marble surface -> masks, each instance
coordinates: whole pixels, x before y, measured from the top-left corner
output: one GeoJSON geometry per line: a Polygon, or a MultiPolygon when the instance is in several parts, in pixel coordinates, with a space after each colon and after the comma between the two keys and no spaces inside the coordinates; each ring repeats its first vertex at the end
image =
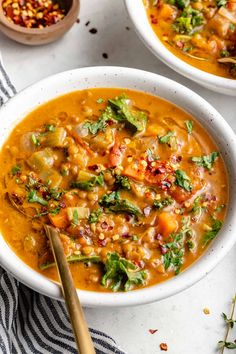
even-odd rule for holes
{"type": "MultiPolygon", "coordinates": [[[[122,0],[82,0],[80,18],[80,24],[76,23],[70,31],[61,39],[55,43],[41,47],[28,47],[13,42],[0,34],[0,48],[6,68],[18,91],[19,90],[47,76],[58,72],[83,66],[102,65],[114,65],[134,67],[158,73],[184,84],[198,93],[211,103],[222,114],[232,127],[236,130],[236,99],[212,92],[180,76],[155,58],[144,46],[137,37],[127,16],[124,5],[122,0]],[[94,27],[98,30],[97,34],[91,34],[88,30],[94,27]],[[102,53],[108,53],[108,59],[103,58],[102,53]],[[87,21],[91,21],[89,25],[85,25],[87,21]]],[[[86,309],[86,313],[90,326],[103,330],[114,337],[128,354],[156,354],[161,353],[159,346],[160,342],[168,342],[169,354],[216,354],[216,345],[225,333],[221,316],[222,311],[229,312],[230,300],[236,290],[236,260],[234,248],[221,263],[206,278],[182,293],[161,302],[139,307],[118,309],[86,309]],[[205,306],[211,310],[209,316],[202,313],[205,306]],[[159,329],[155,334],[150,334],[148,329],[159,329]]]]}

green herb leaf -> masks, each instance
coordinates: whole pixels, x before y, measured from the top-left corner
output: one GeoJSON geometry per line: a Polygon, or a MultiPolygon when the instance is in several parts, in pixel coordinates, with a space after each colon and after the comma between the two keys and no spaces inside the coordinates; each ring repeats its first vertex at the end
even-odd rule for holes
{"type": "Polygon", "coordinates": [[[186,123],[185,124],[187,128],[188,134],[192,134],[193,128],[193,121],[189,120],[184,122],[186,123]]]}
{"type": "Polygon", "coordinates": [[[166,135],[159,137],[158,138],[160,143],[162,144],[166,143],[166,144],[170,143],[170,138],[174,135],[174,131],[169,131],[166,135]]]}
{"type": "Polygon", "coordinates": [[[94,135],[98,133],[100,131],[105,131],[106,127],[107,127],[107,123],[109,120],[113,120],[114,113],[110,107],[107,107],[103,112],[97,121],[87,121],[83,126],[83,127],[88,129],[91,134],[94,135]]]}
{"type": "Polygon", "coordinates": [[[218,344],[219,348],[224,348],[224,347],[228,349],[236,349],[236,343],[232,342],[219,341],[218,344]]]}
{"type": "Polygon", "coordinates": [[[95,210],[90,213],[88,220],[89,224],[96,223],[100,220],[99,219],[103,212],[101,208],[99,208],[95,210]]]}
{"type": "Polygon", "coordinates": [[[28,197],[28,201],[31,203],[38,203],[44,206],[47,206],[48,204],[48,202],[44,199],[42,197],[38,196],[36,191],[34,190],[33,190],[29,192],[28,197]]]}
{"type": "Polygon", "coordinates": [[[204,235],[203,239],[204,241],[204,245],[208,244],[209,242],[215,238],[217,234],[220,230],[222,226],[222,221],[218,220],[213,218],[212,221],[211,230],[206,232],[204,235]]]}
{"type": "Polygon", "coordinates": [[[192,8],[191,6],[186,6],[188,7],[185,7],[181,14],[181,16],[177,18],[172,27],[177,33],[186,34],[191,34],[193,33],[195,29],[203,24],[204,20],[203,16],[201,12],[192,8]]]}
{"type": "Polygon", "coordinates": [[[199,157],[193,157],[192,156],[191,161],[195,163],[199,166],[203,167],[209,170],[211,170],[213,167],[213,165],[219,155],[219,153],[217,152],[213,152],[208,155],[203,156],[199,157]]]}
{"type": "Polygon", "coordinates": [[[56,208],[50,210],[49,213],[54,216],[58,214],[60,212],[61,208],[62,207],[57,206],[56,208]]]}
{"type": "Polygon", "coordinates": [[[121,257],[116,253],[108,253],[107,260],[105,264],[105,273],[102,278],[101,284],[106,287],[110,288],[114,291],[122,290],[127,291],[131,289],[135,285],[143,285],[147,276],[146,271],[141,270],[133,263],[121,257]]]}
{"type": "Polygon", "coordinates": [[[105,194],[99,202],[101,206],[105,207],[107,212],[120,213],[126,213],[131,214],[135,216],[138,216],[142,214],[141,209],[126,199],[121,199],[120,196],[119,192],[113,192],[109,194],[105,194]]]}
{"type": "Polygon", "coordinates": [[[13,167],[12,167],[11,171],[12,175],[16,175],[21,172],[21,167],[17,165],[13,167]]]}
{"type": "Polygon", "coordinates": [[[129,178],[125,176],[120,175],[116,175],[115,178],[115,185],[117,189],[120,189],[131,190],[131,186],[129,178]]]}
{"type": "Polygon", "coordinates": [[[218,8],[219,6],[219,8],[223,6],[225,7],[227,3],[227,0],[216,0],[216,4],[218,8]]]}
{"type": "Polygon", "coordinates": [[[186,173],[185,171],[179,169],[175,171],[175,176],[176,178],[175,183],[178,187],[179,186],[189,192],[191,192],[193,187],[192,188],[192,183],[189,177],[186,173]]]}
{"type": "Polygon", "coordinates": [[[40,147],[40,142],[38,138],[37,138],[35,134],[32,134],[31,137],[31,139],[34,145],[38,147],[39,145],[40,147]]]}
{"type": "Polygon", "coordinates": [[[45,124],[45,127],[46,131],[53,132],[54,132],[56,128],[55,125],[51,124],[45,124]]]}
{"type": "Polygon", "coordinates": [[[175,274],[178,275],[180,271],[184,261],[184,255],[185,251],[184,242],[186,237],[192,236],[192,230],[189,225],[190,223],[190,218],[183,218],[182,221],[182,226],[181,230],[177,233],[172,234],[170,235],[171,241],[161,246],[167,249],[167,251],[163,256],[163,263],[166,270],[167,270],[171,267],[175,270],[175,274]]]}
{"type": "Polygon", "coordinates": [[[232,23],[230,23],[229,28],[231,32],[234,32],[235,28],[235,25],[232,23]]]}
{"type": "Polygon", "coordinates": [[[153,206],[158,209],[162,209],[166,207],[167,206],[171,205],[174,201],[171,197],[169,197],[162,199],[158,200],[154,200],[154,202],[153,206]]]}
{"type": "Polygon", "coordinates": [[[236,323],[236,320],[231,319],[233,318],[228,318],[226,314],[224,313],[222,313],[222,317],[224,318],[225,323],[226,323],[231,327],[229,328],[233,328],[235,323],[236,323]]]}
{"type": "Polygon", "coordinates": [[[141,132],[145,131],[147,120],[147,114],[144,112],[140,110],[135,109],[130,105],[127,103],[127,99],[128,98],[123,95],[122,95],[118,97],[117,98],[108,100],[110,106],[115,113],[114,119],[115,119],[120,122],[124,122],[128,128],[134,131],[135,132],[141,132]]]}
{"type": "Polygon", "coordinates": [[[103,103],[104,101],[104,99],[102,98],[98,98],[96,102],[99,104],[103,103]]]}

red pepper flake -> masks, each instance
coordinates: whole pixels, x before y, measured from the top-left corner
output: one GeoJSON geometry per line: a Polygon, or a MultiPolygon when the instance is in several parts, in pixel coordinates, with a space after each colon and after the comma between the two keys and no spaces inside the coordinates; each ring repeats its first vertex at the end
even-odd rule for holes
{"type": "Polygon", "coordinates": [[[162,255],[165,255],[168,251],[168,249],[164,246],[160,245],[160,250],[162,255]]]}
{"type": "Polygon", "coordinates": [[[80,24],[78,23],[80,23],[80,19],[78,18],[76,21],[76,23],[80,24]]]}
{"type": "Polygon", "coordinates": [[[28,28],[38,28],[38,29],[50,26],[57,23],[65,17],[66,11],[61,7],[60,3],[53,2],[53,0],[27,0],[27,2],[24,0],[3,0],[2,5],[3,12],[7,19],[11,22],[20,26],[28,28]]]}
{"type": "Polygon", "coordinates": [[[92,28],[88,31],[92,34],[96,34],[97,33],[97,29],[96,28],[92,28]]]}
{"type": "Polygon", "coordinates": [[[158,22],[159,21],[155,18],[154,17],[151,21],[152,24],[157,24],[158,22]]]}
{"type": "Polygon", "coordinates": [[[160,345],[160,349],[163,351],[168,351],[168,347],[166,343],[161,343],[160,345]]]}
{"type": "Polygon", "coordinates": [[[155,329],[149,329],[150,334],[153,334],[157,332],[159,330],[155,329]]]}

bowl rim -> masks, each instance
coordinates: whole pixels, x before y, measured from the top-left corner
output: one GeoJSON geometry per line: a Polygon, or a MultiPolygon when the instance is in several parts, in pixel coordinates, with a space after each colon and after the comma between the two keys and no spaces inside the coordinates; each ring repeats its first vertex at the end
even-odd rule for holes
{"type": "Polygon", "coordinates": [[[54,32],[59,30],[64,27],[65,20],[67,22],[75,21],[74,20],[75,13],[79,13],[78,12],[80,8],[80,0],[72,0],[72,2],[69,10],[66,14],[63,19],[58,22],[47,27],[41,28],[27,28],[10,22],[3,13],[2,8],[2,4],[3,0],[0,0],[0,25],[2,25],[11,30],[22,34],[35,35],[41,35],[47,33],[54,33],[54,32]]]}
{"type": "MultiPolygon", "coordinates": [[[[97,67],[82,68],[64,72],[46,78],[20,92],[1,107],[0,112],[0,126],[5,127],[3,118],[12,113],[14,124],[25,118],[25,113],[17,120],[20,103],[24,102],[29,106],[29,98],[33,96],[34,108],[38,106],[38,98],[44,89],[48,98],[41,100],[40,104],[51,100],[50,94],[55,98],[70,92],[91,87],[119,87],[142,91],[155,95],[157,89],[162,91],[156,95],[175,103],[174,98],[179,102],[178,106],[191,114],[191,109],[196,111],[195,118],[200,120],[206,129],[207,124],[204,120],[208,120],[208,125],[212,135],[222,140],[223,148],[227,150],[224,154],[224,158],[227,159],[229,167],[232,171],[229,176],[230,190],[230,201],[225,223],[220,231],[220,235],[227,234],[227,237],[217,237],[210,245],[202,257],[191,266],[176,277],[156,285],[149,287],[125,293],[107,293],[78,290],[82,305],[92,307],[113,307],[138,305],[160,300],[175,294],[189,287],[209,273],[222,259],[233,246],[236,241],[234,233],[236,226],[236,151],[236,137],[232,129],[219,113],[206,101],[200,96],[191,90],[174,81],[162,76],[141,70],[121,67],[97,67]],[[90,79],[93,83],[99,81],[97,85],[88,85],[90,79]],[[183,108],[182,102],[190,108],[183,108]],[[201,114],[201,120],[196,114],[201,114]],[[59,91],[54,91],[57,86],[59,91]],[[84,86],[81,88],[81,81],[84,86]]],[[[40,293],[56,299],[63,300],[59,285],[40,274],[24,263],[7,244],[2,235],[0,235],[0,264],[4,268],[21,282],[40,293]]],[[[3,140],[3,144],[14,127],[6,129],[7,135],[3,140]]]]}
{"type": "Polygon", "coordinates": [[[161,61],[180,74],[200,84],[203,82],[207,85],[216,86],[220,87],[229,91],[230,90],[236,92],[236,80],[231,79],[215,75],[204,71],[193,66],[174,55],[160,40],[153,30],[148,20],[143,0],[124,0],[125,5],[128,13],[131,20],[134,25],[136,32],[140,38],[153,54],[158,57],[161,61]],[[140,17],[140,13],[141,7],[145,13],[145,16],[140,17]]]}

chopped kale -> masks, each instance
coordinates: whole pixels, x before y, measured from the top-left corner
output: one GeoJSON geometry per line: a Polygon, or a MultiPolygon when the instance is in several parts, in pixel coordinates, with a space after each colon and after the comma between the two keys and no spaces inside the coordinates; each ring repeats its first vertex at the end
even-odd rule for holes
{"type": "Polygon", "coordinates": [[[179,169],[175,171],[175,176],[176,178],[175,183],[178,187],[179,186],[189,192],[193,191],[192,190],[192,183],[190,179],[186,173],[185,171],[179,169]]]}
{"type": "Polygon", "coordinates": [[[114,291],[122,290],[127,291],[133,288],[134,285],[143,285],[147,276],[147,272],[139,269],[135,264],[131,262],[126,259],[121,257],[116,253],[109,253],[105,265],[105,274],[103,275],[101,284],[106,287],[111,289],[114,291]]]}

